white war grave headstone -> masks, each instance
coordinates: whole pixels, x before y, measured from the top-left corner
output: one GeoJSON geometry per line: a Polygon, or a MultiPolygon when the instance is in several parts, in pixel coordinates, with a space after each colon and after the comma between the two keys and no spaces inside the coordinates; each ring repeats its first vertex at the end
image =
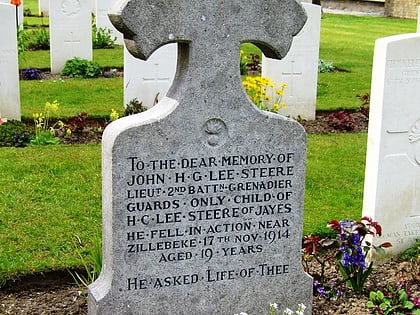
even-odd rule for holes
{"type": "Polygon", "coordinates": [[[177,63],[177,45],[173,43],[161,47],[154,52],[148,59],[144,61],[134,57],[125,46],[124,51],[124,104],[127,104],[135,98],[143,103],[145,107],[149,108],[154,105],[155,99],[160,100],[166,95],[173,82],[175,76],[177,63]]]}
{"type": "Polygon", "coordinates": [[[96,25],[97,29],[102,28],[111,30],[112,37],[116,37],[116,39],[115,43],[119,45],[123,45],[124,43],[123,39],[123,35],[113,26],[108,17],[108,12],[113,5],[118,1],[115,0],[95,0],[96,2],[96,25]]]}
{"type": "Polygon", "coordinates": [[[373,241],[378,243],[391,242],[393,246],[386,251],[388,255],[394,255],[400,253],[414,244],[415,240],[420,238],[420,33],[400,35],[378,39],[375,45],[372,78],[368,139],[363,209],[363,215],[371,217],[382,225],[383,231],[383,236],[373,241]]]}
{"type": "Polygon", "coordinates": [[[49,14],[49,0],[38,0],[38,7],[39,15],[44,16],[48,16],[49,14]]]}
{"type": "Polygon", "coordinates": [[[280,114],[291,117],[300,117],[307,120],[314,120],[316,112],[316,101],[317,91],[320,36],[321,6],[308,3],[301,3],[308,15],[308,19],[302,31],[295,37],[290,50],[286,57],[281,60],[272,59],[263,56],[262,61],[262,76],[270,78],[279,84],[284,83],[289,85],[284,91],[283,101],[286,103],[286,108],[280,110],[280,114]]]}
{"type": "Polygon", "coordinates": [[[0,32],[0,111],[0,117],[12,120],[21,120],[20,105],[19,74],[18,69],[18,56],[17,47],[16,24],[16,9],[14,5],[0,3],[0,28],[3,32],[0,32]]]}
{"type": "Polygon", "coordinates": [[[301,259],[303,212],[306,160],[306,133],[299,123],[283,116],[258,110],[248,98],[242,86],[239,68],[240,43],[247,40],[256,43],[267,56],[281,58],[286,55],[293,38],[305,24],[306,13],[295,0],[230,0],[180,0],[176,1],[132,0],[123,2],[123,7],[110,15],[110,19],[124,34],[128,49],[137,57],[147,59],[160,46],[176,42],[178,46],[178,65],[175,80],[166,97],[146,112],[117,120],[106,128],[102,144],[103,186],[103,264],[100,278],[89,287],[89,314],[233,314],[243,312],[254,314],[266,314],[270,303],[277,302],[280,308],[297,308],[299,302],[308,306],[306,313],[311,314],[312,296],[312,278],[303,271],[301,259]]]}
{"type": "Polygon", "coordinates": [[[417,33],[420,33],[420,6],[418,6],[418,10],[417,25],[417,33]]]}
{"type": "MultiPolygon", "coordinates": [[[[14,4],[15,12],[14,10],[15,17],[17,16],[17,21],[15,21],[15,28],[17,24],[18,26],[19,24],[20,28],[23,28],[24,16],[23,10],[24,8],[23,0],[21,0],[21,4],[17,7],[17,15],[16,13],[16,7],[14,4]]],[[[0,3],[10,4],[10,0],[0,0],[0,3]]]]}
{"type": "Polygon", "coordinates": [[[51,67],[51,72],[55,74],[61,72],[67,60],[77,57],[83,59],[92,60],[92,44],[91,15],[92,5],[91,1],[69,0],[59,0],[55,1],[50,1],[49,13],[50,27],[50,45],[51,67]]]}

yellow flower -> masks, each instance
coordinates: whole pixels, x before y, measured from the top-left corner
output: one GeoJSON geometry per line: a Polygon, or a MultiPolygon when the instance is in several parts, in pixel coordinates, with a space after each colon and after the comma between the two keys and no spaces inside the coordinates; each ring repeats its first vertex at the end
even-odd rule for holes
{"type": "Polygon", "coordinates": [[[283,96],[284,95],[284,91],[281,89],[279,89],[275,91],[277,95],[283,96]]]}
{"type": "Polygon", "coordinates": [[[271,97],[266,95],[265,98],[266,101],[270,101],[271,99],[271,97]]]}
{"type": "Polygon", "coordinates": [[[281,85],[282,88],[286,88],[288,85],[289,84],[283,83],[281,85]]]}
{"type": "Polygon", "coordinates": [[[281,102],[280,104],[283,109],[286,108],[286,103],[285,102],[281,102]]]}
{"type": "Polygon", "coordinates": [[[274,103],[272,107],[274,111],[275,109],[277,111],[279,108],[279,104],[278,103],[274,103]]]}
{"type": "Polygon", "coordinates": [[[66,136],[70,136],[72,133],[71,129],[69,128],[67,128],[66,132],[66,136]]]}
{"type": "Polygon", "coordinates": [[[118,112],[114,109],[112,109],[110,114],[109,116],[111,121],[114,121],[118,119],[119,117],[119,116],[118,112]]]}

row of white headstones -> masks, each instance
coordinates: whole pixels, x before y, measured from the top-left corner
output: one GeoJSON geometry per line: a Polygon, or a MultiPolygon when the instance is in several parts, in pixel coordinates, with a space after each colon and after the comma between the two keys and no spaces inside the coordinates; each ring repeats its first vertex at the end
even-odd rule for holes
{"type": "MultiPolygon", "coordinates": [[[[375,50],[372,78],[371,103],[363,214],[372,217],[383,225],[385,235],[381,238],[393,243],[393,249],[389,253],[397,253],[411,245],[420,235],[420,103],[420,34],[405,34],[377,40],[375,50]]],[[[319,41],[320,7],[304,3],[309,19],[301,33],[295,39],[290,52],[282,61],[263,59],[263,75],[289,84],[286,102],[291,111],[283,114],[311,119],[315,119],[315,106],[319,41]]],[[[91,60],[92,55],[90,23],[92,8],[89,2],[64,0],[51,2],[49,8],[51,40],[51,66],[54,72],[59,72],[67,59],[77,56],[91,60]],[[81,21],[86,22],[84,27],[81,21]],[[61,60],[58,65],[57,58],[61,60]]],[[[135,59],[126,50],[125,55],[125,103],[136,97],[150,105],[158,92],[163,98],[173,79],[176,65],[176,45],[168,45],[157,51],[147,62],[135,59]]],[[[0,114],[7,119],[20,119],[20,104],[16,33],[16,6],[0,3],[0,26],[2,30],[0,37],[0,114]]],[[[99,27],[108,27],[113,29],[106,16],[107,8],[97,7],[97,22],[99,27]]],[[[114,33],[121,39],[120,34],[114,33]]]]}
{"type": "MultiPolygon", "coordinates": [[[[288,84],[283,100],[288,106],[282,110],[282,114],[292,117],[300,117],[310,120],[315,119],[317,78],[320,32],[320,23],[321,11],[319,6],[303,3],[309,18],[304,28],[294,41],[291,50],[283,60],[275,60],[263,57],[262,64],[262,75],[270,78],[275,82],[288,84]]],[[[92,60],[92,43],[91,20],[92,6],[95,8],[96,22],[98,28],[110,29],[117,39],[116,44],[123,44],[122,35],[113,27],[106,14],[115,1],[97,1],[95,6],[90,2],[65,0],[48,2],[39,0],[40,14],[49,15],[50,23],[50,35],[51,73],[60,73],[64,66],[66,61],[76,56],[88,60],[92,60]]],[[[176,44],[171,44],[158,49],[146,62],[135,58],[125,49],[124,54],[124,105],[136,98],[148,107],[152,105],[157,94],[161,98],[166,94],[175,76],[177,57],[177,49],[176,44]]],[[[17,80],[16,68],[15,63],[8,63],[8,69],[5,73],[13,73],[13,76],[6,75],[9,87],[9,106],[4,105],[0,110],[3,116],[10,119],[19,119],[19,90],[17,80]]],[[[14,29],[14,14],[11,7],[3,9],[5,17],[2,21],[3,25],[2,29],[14,29]]],[[[3,47],[10,59],[15,59],[15,54],[11,52],[16,45],[11,30],[5,39],[0,38],[4,42],[9,43],[3,47]]]]}

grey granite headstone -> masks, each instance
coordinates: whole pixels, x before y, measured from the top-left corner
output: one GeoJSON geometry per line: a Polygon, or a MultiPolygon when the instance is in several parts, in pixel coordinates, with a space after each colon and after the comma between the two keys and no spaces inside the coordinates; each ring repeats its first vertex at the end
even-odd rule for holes
{"type": "Polygon", "coordinates": [[[261,48],[267,56],[281,58],[287,53],[293,37],[304,24],[306,17],[300,5],[293,0],[237,0],[223,1],[181,0],[175,1],[133,0],[121,1],[123,8],[109,17],[125,37],[127,47],[136,56],[146,60],[158,47],[177,41],[179,58],[176,77],[168,95],[147,112],[117,120],[106,129],[103,140],[103,268],[99,279],[89,287],[89,314],[234,314],[242,311],[251,314],[266,314],[270,303],[278,303],[280,308],[296,309],[299,302],[308,306],[307,313],[311,313],[312,293],[312,280],[301,268],[301,248],[306,155],[306,133],[297,122],[272,113],[259,111],[250,101],[242,88],[239,67],[240,42],[253,42],[261,48]]]}

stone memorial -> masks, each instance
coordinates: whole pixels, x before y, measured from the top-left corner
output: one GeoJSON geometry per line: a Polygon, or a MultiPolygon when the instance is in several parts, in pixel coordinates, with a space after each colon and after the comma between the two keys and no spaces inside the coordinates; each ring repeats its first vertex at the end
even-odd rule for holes
{"type": "MultiPolygon", "coordinates": [[[[16,6],[14,6],[15,10],[15,20],[16,18],[17,16],[17,22],[15,21],[15,28],[17,24],[18,26],[19,24],[20,28],[23,28],[24,15],[23,11],[24,7],[23,0],[21,0],[21,4],[18,6],[16,15],[16,6]]],[[[0,3],[10,4],[10,0],[0,0],[0,3]]]]}
{"type": "Polygon", "coordinates": [[[0,111],[0,117],[12,120],[12,119],[19,120],[21,119],[20,108],[20,95],[19,84],[18,61],[16,26],[16,9],[14,5],[0,3],[0,28],[3,30],[0,33],[0,111]]]}
{"type": "Polygon", "coordinates": [[[50,1],[49,13],[50,33],[50,46],[51,72],[55,74],[60,73],[64,67],[66,61],[75,57],[78,57],[83,59],[92,60],[92,40],[91,17],[92,5],[91,1],[67,0],[60,0],[58,1],[50,1]]]}
{"type": "Polygon", "coordinates": [[[48,16],[49,14],[49,0],[38,0],[38,5],[39,15],[44,16],[48,16]]]}
{"type": "Polygon", "coordinates": [[[111,30],[112,37],[116,37],[116,39],[115,43],[119,45],[124,45],[123,36],[120,32],[119,33],[110,21],[108,17],[108,12],[112,6],[116,3],[116,0],[96,0],[96,25],[97,29],[102,28],[111,30]]]}
{"type": "Polygon", "coordinates": [[[280,83],[287,83],[288,85],[284,92],[283,100],[286,104],[286,108],[281,110],[281,114],[290,117],[300,117],[307,120],[314,120],[316,112],[316,101],[317,91],[320,36],[321,6],[308,3],[301,3],[308,15],[308,19],[302,31],[295,37],[290,50],[286,57],[281,60],[272,59],[263,56],[262,61],[262,76],[270,78],[275,82],[280,83]]]}
{"type": "Polygon", "coordinates": [[[391,242],[393,246],[385,251],[390,255],[395,255],[410,247],[420,236],[420,108],[419,104],[420,94],[420,34],[415,33],[394,36],[380,39],[376,41],[374,54],[369,123],[363,210],[363,215],[372,217],[382,225],[384,235],[373,242],[391,242]]]}
{"type": "Polygon", "coordinates": [[[146,112],[117,120],[107,127],[103,139],[103,264],[101,276],[89,288],[89,314],[237,314],[244,311],[250,314],[267,314],[270,303],[278,303],[279,308],[296,309],[300,302],[308,307],[306,313],[311,314],[312,296],[312,278],[303,272],[301,262],[302,230],[306,159],[306,135],[304,129],[295,121],[273,113],[260,111],[251,103],[242,86],[239,68],[240,43],[248,41],[257,44],[267,56],[281,58],[286,55],[293,38],[305,24],[306,14],[295,0],[246,0],[216,1],[186,0],[170,1],[133,0],[121,2],[123,7],[110,14],[110,19],[124,35],[130,53],[145,60],[162,45],[176,42],[178,46],[178,65],[175,80],[166,97],[146,112]]]}
{"type": "Polygon", "coordinates": [[[155,51],[146,61],[140,60],[132,56],[126,48],[124,50],[124,104],[127,104],[135,98],[142,102],[145,107],[149,108],[153,106],[156,98],[160,100],[166,95],[174,79],[177,65],[177,44],[168,44],[155,51]]]}

